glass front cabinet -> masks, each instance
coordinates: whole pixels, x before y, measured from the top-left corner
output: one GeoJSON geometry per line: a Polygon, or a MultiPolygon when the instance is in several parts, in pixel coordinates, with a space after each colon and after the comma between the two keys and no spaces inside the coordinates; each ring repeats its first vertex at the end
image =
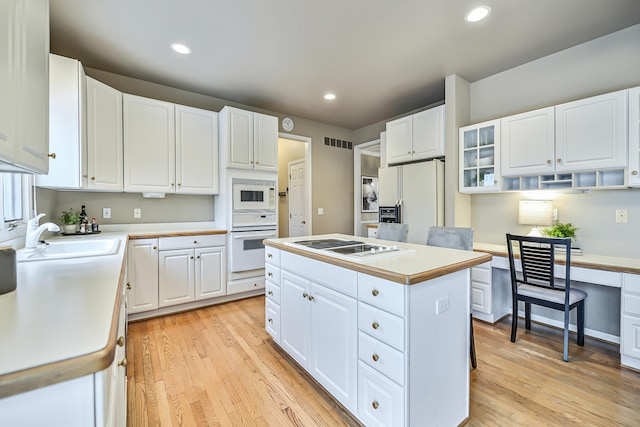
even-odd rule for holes
{"type": "Polygon", "coordinates": [[[467,126],[459,129],[459,160],[460,164],[459,191],[463,193],[477,193],[500,192],[500,173],[499,169],[500,153],[500,120],[494,120],[467,126]]]}

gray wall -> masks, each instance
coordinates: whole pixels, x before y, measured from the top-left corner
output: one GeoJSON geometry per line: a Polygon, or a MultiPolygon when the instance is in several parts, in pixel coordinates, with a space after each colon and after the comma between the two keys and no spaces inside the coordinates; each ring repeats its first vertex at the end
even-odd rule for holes
{"type": "MultiPolygon", "coordinates": [[[[640,24],[503,72],[471,84],[470,111],[470,124],[555,104],[640,85],[640,24]]],[[[563,222],[570,222],[578,227],[578,238],[585,252],[616,256],[637,257],[637,244],[640,240],[640,191],[630,190],[599,190],[590,194],[540,193],[517,193],[472,195],[471,200],[471,222],[475,232],[476,241],[505,244],[505,232],[526,232],[527,228],[517,224],[517,200],[522,199],[553,199],[555,207],[559,208],[559,219],[563,222]],[[628,209],[629,220],[628,224],[615,224],[615,209],[628,209]]]]}

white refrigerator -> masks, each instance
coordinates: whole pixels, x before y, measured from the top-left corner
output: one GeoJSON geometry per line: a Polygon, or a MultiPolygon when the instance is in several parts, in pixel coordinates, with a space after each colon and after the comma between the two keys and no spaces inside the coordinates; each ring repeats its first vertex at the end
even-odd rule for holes
{"type": "Polygon", "coordinates": [[[427,231],[430,226],[444,226],[444,163],[440,160],[428,161],[384,168],[379,168],[378,174],[379,184],[379,206],[395,206],[399,204],[401,208],[401,222],[408,225],[408,232],[407,241],[411,243],[426,244],[427,231]]]}

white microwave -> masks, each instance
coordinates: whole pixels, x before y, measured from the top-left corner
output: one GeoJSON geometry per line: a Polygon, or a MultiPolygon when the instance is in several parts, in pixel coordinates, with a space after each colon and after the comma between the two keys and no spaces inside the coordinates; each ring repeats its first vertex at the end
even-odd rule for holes
{"type": "Polygon", "coordinates": [[[233,197],[232,205],[234,211],[275,211],[276,207],[276,193],[275,182],[267,181],[262,182],[256,182],[250,183],[246,182],[238,183],[233,183],[232,187],[233,197]]]}

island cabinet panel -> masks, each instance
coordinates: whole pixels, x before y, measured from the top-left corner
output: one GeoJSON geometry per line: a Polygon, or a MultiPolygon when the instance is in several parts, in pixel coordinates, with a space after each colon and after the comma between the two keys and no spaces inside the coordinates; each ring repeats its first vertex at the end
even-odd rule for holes
{"type": "Polygon", "coordinates": [[[268,247],[265,250],[265,291],[266,297],[265,320],[265,326],[266,330],[272,337],[276,343],[280,343],[280,332],[281,328],[280,324],[281,288],[280,265],[280,250],[268,247]]]}
{"type": "Polygon", "coordinates": [[[358,417],[364,425],[372,427],[399,427],[406,426],[404,422],[405,418],[404,389],[387,378],[379,374],[373,369],[363,362],[359,362],[358,375],[358,393],[359,397],[358,408],[358,417]]]}
{"type": "Polygon", "coordinates": [[[310,290],[310,281],[306,280],[284,270],[281,275],[282,279],[281,284],[281,345],[299,364],[306,368],[308,367],[308,361],[310,350],[310,337],[308,331],[310,324],[310,307],[308,303],[308,297],[310,290]]]}

